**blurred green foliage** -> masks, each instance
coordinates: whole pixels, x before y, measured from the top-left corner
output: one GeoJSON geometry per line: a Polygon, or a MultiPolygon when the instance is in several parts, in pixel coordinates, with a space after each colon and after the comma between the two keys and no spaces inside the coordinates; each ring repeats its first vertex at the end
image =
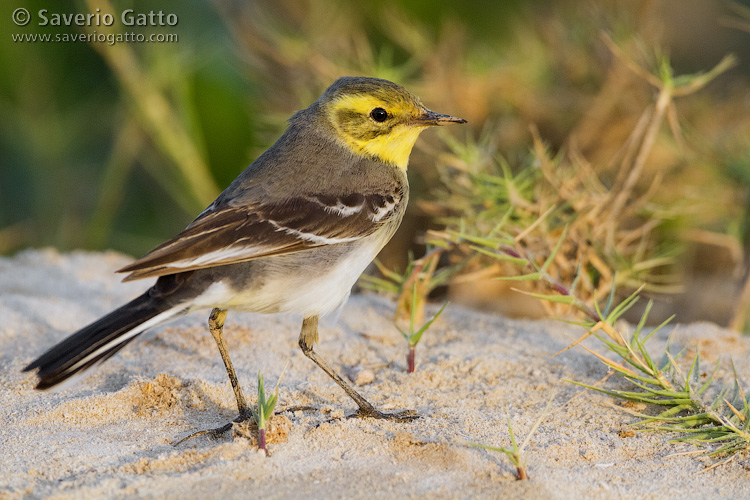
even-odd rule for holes
{"type": "MultiPolygon", "coordinates": [[[[118,77],[94,48],[106,44],[19,42],[12,40],[10,34],[85,33],[87,28],[75,26],[39,26],[38,11],[63,14],[95,12],[95,5],[77,1],[17,1],[0,6],[6,34],[0,41],[0,64],[10,70],[0,73],[0,108],[4,117],[0,140],[4,167],[0,173],[0,252],[7,253],[28,246],[52,245],[61,249],[86,248],[115,248],[138,256],[186,225],[210,200],[210,196],[194,196],[135,112],[133,100],[118,82],[118,77]],[[21,7],[32,13],[32,22],[20,28],[11,23],[12,10],[21,7]]],[[[175,33],[180,37],[177,43],[129,43],[126,47],[134,52],[148,78],[168,99],[201,155],[217,187],[223,188],[283,131],[285,118],[317,97],[321,85],[278,107],[278,101],[267,97],[280,89],[291,90],[289,82],[269,81],[270,76],[246,58],[227,26],[227,11],[241,7],[239,3],[163,2],[156,6],[148,1],[114,2],[114,28],[139,33],[175,33]],[[179,25],[172,27],[122,27],[119,13],[128,8],[140,13],[156,10],[179,15],[179,25]]],[[[469,6],[444,0],[437,2],[360,2],[359,14],[374,20],[363,25],[375,51],[382,55],[382,71],[407,57],[383,36],[380,14],[399,5],[408,16],[418,18],[436,37],[443,19],[455,17],[471,24],[482,37],[503,38],[497,28],[512,21],[522,1],[500,3],[485,1],[469,6]]],[[[312,7],[304,2],[286,2],[281,6],[262,2],[256,7],[272,19],[274,27],[284,31],[288,10],[302,11],[312,7]]],[[[324,2],[319,12],[335,13],[345,2],[324,2]]],[[[299,43],[305,43],[305,33],[295,33],[299,43]]],[[[103,34],[108,27],[95,26],[91,28],[103,34]]],[[[207,189],[214,196],[218,189],[207,189]]]]}
{"type": "MultiPolygon", "coordinates": [[[[81,2],[37,2],[5,3],[0,14],[7,25],[0,47],[0,64],[11,69],[0,74],[0,104],[4,118],[0,141],[4,166],[0,172],[0,230],[5,229],[0,240],[0,251],[7,252],[28,246],[52,245],[62,249],[85,248],[113,248],[139,255],[181,229],[211,200],[206,196],[200,200],[187,189],[134,111],[132,99],[121,87],[115,74],[90,43],[21,43],[10,40],[10,33],[83,33],[83,27],[34,27],[35,20],[23,29],[10,23],[12,9],[24,7],[34,14],[41,9],[61,13],[87,12],[87,6],[81,2]]],[[[253,110],[258,94],[238,63],[219,14],[209,4],[164,2],[157,9],[178,14],[180,21],[177,27],[129,28],[136,32],[177,33],[179,43],[129,44],[152,83],[167,96],[204,159],[217,186],[226,186],[268,143],[256,135],[262,120],[253,110]]],[[[118,12],[128,8],[148,13],[154,6],[145,2],[121,2],[115,7],[118,12]]],[[[208,191],[216,196],[218,187],[208,191]]]]}

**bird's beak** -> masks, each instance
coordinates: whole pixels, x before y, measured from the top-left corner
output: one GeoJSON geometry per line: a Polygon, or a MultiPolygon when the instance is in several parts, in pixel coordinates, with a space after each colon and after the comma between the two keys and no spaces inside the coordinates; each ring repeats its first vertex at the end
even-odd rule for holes
{"type": "Polygon", "coordinates": [[[461,124],[467,122],[466,120],[456,117],[438,113],[425,109],[422,114],[416,119],[416,123],[421,126],[438,126],[446,124],[455,123],[461,124]]]}

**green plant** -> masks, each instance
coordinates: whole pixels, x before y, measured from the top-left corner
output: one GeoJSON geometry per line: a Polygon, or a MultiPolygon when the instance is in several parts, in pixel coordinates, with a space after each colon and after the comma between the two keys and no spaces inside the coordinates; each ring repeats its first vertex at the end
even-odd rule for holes
{"type": "MultiPolygon", "coordinates": [[[[397,326],[399,331],[408,343],[407,368],[407,373],[414,373],[415,369],[415,356],[416,346],[420,341],[424,332],[425,332],[447,307],[447,301],[441,308],[430,320],[423,324],[419,330],[415,331],[415,324],[416,308],[411,309],[409,328],[408,332],[397,326]]],[[[412,303],[416,303],[417,297],[417,286],[415,282],[412,288],[412,303]]]]}
{"type": "Polygon", "coordinates": [[[664,423],[654,429],[683,434],[672,441],[718,445],[706,451],[706,455],[730,454],[730,460],[734,452],[750,449],[750,408],[748,399],[740,386],[736,371],[734,375],[733,388],[720,388],[710,397],[715,375],[719,367],[719,359],[712,374],[702,381],[699,353],[692,359],[686,372],[682,370],[677,360],[682,356],[672,356],[668,343],[659,362],[652,358],[645,346],[647,340],[663,327],[669,319],[644,336],[643,330],[653,302],[650,302],[630,339],[626,340],[619,331],[612,326],[615,320],[638,300],[634,294],[617,307],[605,319],[594,325],[589,324],[587,335],[594,335],[612,352],[625,363],[618,363],[585,347],[587,351],[595,355],[609,368],[620,375],[635,388],[631,391],[607,389],[575,381],[569,382],[621,399],[666,408],[655,415],[633,414],[642,418],[637,424],[643,426],[654,423],[664,423]],[[597,328],[607,333],[608,338],[596,334],[597,328]]]}
{"type": "Polygon", "coordinates": [[[669,343],[659,361],[650,355],[645,345],[647,340],[671,321],[671,317],[644,335],[644,330],[652,305],[650,301],[629,340],[614,325],[638,300],[639,289],[618,304],[614,305],[615,289],[614,283],[603,308],[596,299],[591,307],[574,293],[577,278],[569,288],[548,274],[548,265],[555,257],[567,232],[563,231],[558,244],[541,266],[536,265],[517,248],[503,247],[502,253],[491,250],[499,247],[496,239],[472,239],[477,250],[500,259],[507,260],[532,271],[524,275],[507,278],[517,280],[532,280],[550,289],[553,293],[530,293],[535,297],[542,300],[574,307],[585,315],[585,320],[575,323],[585,328],[587,332],[564,350],[578,345],[589,336],[594,336],[622,361],[616,362],[584,346],[584,348],[634,387],[631,391],[606,389],[574,381],[572,383],[625,400],[666,408],[653,416],[637,414],[642,419],[636,423],[643,426],[659,423],[664,424],[646,427],[650,429],[681,433],[674,441],[718,445],[706,450],[707,455],[729,454],[750,448],[750,402],[743,391],[735,374],[732,390],[713,387],[713,374],[705,382],[700,381],[700,363],[698,353],[689,363],[689,369],[684,373],[677,360],[681,357],[670,354],[669,343]],[[715,396],[706,400],[710,388],[715,396]]]}
{"type": "Polygon", "coordinates": [[[507,418],[508,430],[511,442],[511,448],[502,447],[498,447],[472,442],[466,443],[470,446],[484,449],[505,454],[516,469],[516,475],[518,480],[528,480],[528,472],[527,461],[524,450],[529,443],[532,437],[547,414],[554,395],[550,399],[539,417],[536,421],[520,446],[517,443],[511,420],[510,413],[507,418]]]}
{"type": "MultiPolygon", "coordinates": [[[[665,147],[661,132],[668,123],[672,139],[683,157],[689,156],[674,104],[678,98],[694,94],[735,64],[735,57],[727,56],[707,73],[674,76],[667,57],[661,53],[633,55],[604,36],[604,40],[625,72],[658,91],[655,102],[646,104],[631,133],[611,158],[591,163],[577,147],[581,138],[572,135],[567,146],[553,154],[532,125],[533,147],[522,163],[515,167],[497,151],[495,126],[489,123],[477,141],[460,141],[449,136],[443,137],[451,153],[441,155],[438,163],[442,186],[434,191],[434,200],[424,205],[427,211],[445,226],[445,230],[430,232],[428,242],[437,246],[444,242],[451,246],[451,253],[474,251],[456,282],[467,276],[504,277],[515,273],[519,262],[534,269],[544,266],[546,276],[563,283],[575,283],[576,294],[585,302],[603,296],[615,285],[618,291],[641,288],[650,293],[673,294],[683,291],[683,267],[677,265],[689,246],[683,228],[695,224],[695,204],[676,197],[661,186],[665,168],[655,168],[648,160],[665,147]]],[[[548,279],[537,280],[530,276],[523,285],[526,292],[539,293],[550,283],[548,279]]],[[[548,313],[559,315],[565,311],[564,299],[544,302],[548,313]]]]}
{"type": "Polygon", "coordinates": [[[281,379],[280,375],[273,394],[267,397],[265,392],[263,375],[259,372],[258,375],[258,398],[257,407],[251,411],[258,428],[258,448],[267,453],[266,446],[266,426],[268,422],[273,416],[273,412],[278,399],[278,385],[281,379]]]}

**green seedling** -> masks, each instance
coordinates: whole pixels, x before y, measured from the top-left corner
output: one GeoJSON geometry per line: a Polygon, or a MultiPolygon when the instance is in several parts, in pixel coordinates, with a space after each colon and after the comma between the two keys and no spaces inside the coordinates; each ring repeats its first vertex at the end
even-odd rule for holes
{"type": "Polygon", "coordinates": [[[517,443],[510,415],[508,415],[507,422],[509,435],[511,442],[511,448],[490,446],[484,444],[471,442],[466,444],[471,446],[505,454],[516,469],[516,475],[518,480],[528,480],[528,475],[527,460],[524,451],[530,440],[547,414],[554,395],[553,395],[548,402],[545,408],[520,446],[517,443]]]}
{"type": "Polygon", "coordinates": [[[252,414],[258,428],[258,447],[267,454],[266,443],[266,427],[268,422],[273,416],[274,409],[278,399],[278,388],[281,378],[281,374],[275,388],[274,393],[267,397],[265,392],[263,375],[259,371],[258,376],[258,398],[257,409],[251,409],[252,414]]]}
{"type": "MultiPolygon", "coordinates": [[[[407,355],[408,373],[414,373],[415,369],[415,354],[416,346],[420,341],[424,332],[425,332],[447,307],[448,303],[446,302],[438,312],[418,330],[415,332],[415,322],[416,308],[411,309],[409,329],[408,332],[397,326],[398,330],[407,341],[409,350],[407,355]]],[[[417,287],[415,283],[412,290],[412,303],[416,303],[417,297],[417,287]]]]}

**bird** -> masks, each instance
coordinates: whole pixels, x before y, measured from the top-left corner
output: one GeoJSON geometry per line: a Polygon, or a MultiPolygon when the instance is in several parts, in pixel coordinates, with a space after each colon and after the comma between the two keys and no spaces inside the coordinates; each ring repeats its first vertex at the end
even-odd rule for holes
{"type": "MultiPolygon", "coordinates": [[[[414,411],[380,412],[342,378],[312,349],[319,339],[318,318],[339,309],[347,299],[355,282],[398,229],[408,204],[409,186],[406,174],[411,151],[420,133],[430,126],[467,123],[461,118],[429,111],[418,97],[394,82],[370,77],[340,77],[309,107],[293,114],[282,136],[253,162],[179,234],[116,272],[127,273],[123,281],[156,278],[156,282],[145,293],[60,341],[23,369],[37,372],[37,389],[48,389],[110,358],[143,332],[195,310],[211,310],[207,323],[224,363],[237,403],[239,415],[233,422],[245,421],[251,413],[234,369],[222,333],[228,309],[261,313],[294,313],[303,317],[299,340],[300,350],[326,373],[354,400],[358,408],[352,416],[402,421],[414,418],[414,411]]],[[[232,422],[209,432],[218,435],[232,427],[232,422]]]]}

